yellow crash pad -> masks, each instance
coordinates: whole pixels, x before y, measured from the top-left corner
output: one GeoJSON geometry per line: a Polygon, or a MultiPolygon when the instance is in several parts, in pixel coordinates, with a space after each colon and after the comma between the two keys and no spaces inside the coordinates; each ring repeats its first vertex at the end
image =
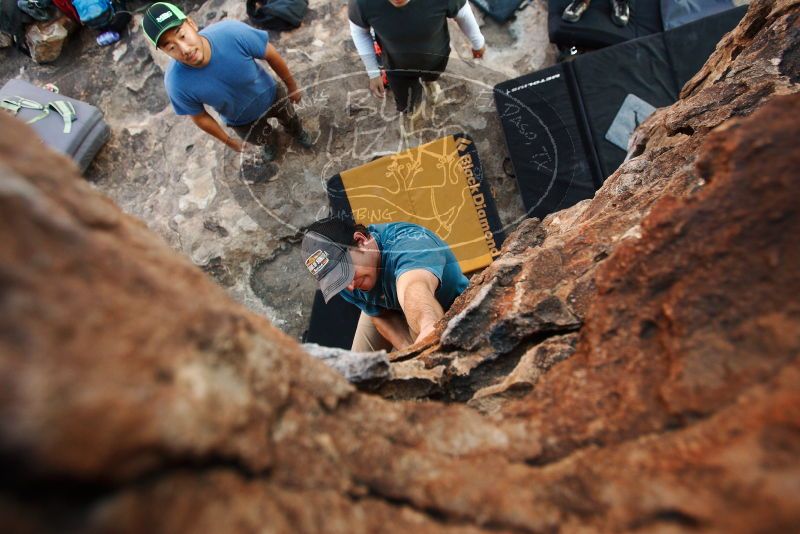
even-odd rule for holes
{"type": "Polygon", "coordinates": [[[334,214],[351,218],[357,223],[366,225],[393,222],[411,222],[425,227],[435,232],[451,247],[462,269],[466,273],[485,267],[498,255],[504,236],[490,190],[483,179],[481,165],[472,140],[466,135],[456,134],[395,154],[381,157],[361,166],[344,171],[328,180],[328,192],[334,214]]]}

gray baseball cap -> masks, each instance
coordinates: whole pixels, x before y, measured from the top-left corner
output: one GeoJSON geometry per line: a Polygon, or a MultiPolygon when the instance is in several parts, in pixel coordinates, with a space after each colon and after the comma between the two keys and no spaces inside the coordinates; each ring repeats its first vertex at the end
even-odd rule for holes
{"type": "Polygon", "coordinates": [[[354,225],[336,218],[328,218],[313,223],[306,232],[302,242],[301,249],[306,267],[315,279],[326,303],[334,296],[347,287],[353,280],[355,271],[349,251],[349,245],[352,241],[354,225]]]}

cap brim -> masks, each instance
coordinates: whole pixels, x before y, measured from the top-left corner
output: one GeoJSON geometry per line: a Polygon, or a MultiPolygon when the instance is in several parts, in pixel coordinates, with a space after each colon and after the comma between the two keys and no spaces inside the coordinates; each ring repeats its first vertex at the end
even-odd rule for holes
{"type": "Polygon", "coordinates": [[[172,21],[167,27],[161,29],[154,41],[154,45],[158,48],[158,44],[160,40],[164,33],[181,25],[186,21],[185,17],[184,19],[176,20],[172,21]]]}
{"type": "Polygon", "coordinates": [[[355,273],[352,264],[349,252],[345,252],[340,261],[327,273],[318,281],[318,286],[323,296],[326,305],[330,299],[348,286],[352,282],[355,273]]]}

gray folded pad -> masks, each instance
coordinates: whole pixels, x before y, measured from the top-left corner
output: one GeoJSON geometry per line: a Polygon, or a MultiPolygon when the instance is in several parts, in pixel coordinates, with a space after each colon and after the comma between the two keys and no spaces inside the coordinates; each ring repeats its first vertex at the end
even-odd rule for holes
{"type": "MultiPolygon", "coordinates": [[[[83,173],[110,136],[110,131],[99,109],[84,102],[42,89],[22,80],[11,79],[0,90],[0,98],[20,97],[34,101],[44,106],[54,101],[61,100],[71,103],[78,117],[72,122],[69,134],[64,132],[64,118],[52,108],[48,115],[30,125],[37,133],[44,144],[72,158],[83,173]]],[[[16,115],[21,120],[28,121],[42,114],[40,110],[21,108],[16,115]]]]}
{"type": "Polygon", "coordinates": [[[664,29],[669,30],[680,26],[736,7],[736,2],[733,0],[661,0],[661,12],[664,29]]]}
{"type": "Polygon", "coordinates": [[[628,94],[623,102],[612,123],[605,135],[605,139],[617,146],[623,150],[628,150],[628,142],[635,129],[654,112],[656,108],[634,94],[628,94]]]}

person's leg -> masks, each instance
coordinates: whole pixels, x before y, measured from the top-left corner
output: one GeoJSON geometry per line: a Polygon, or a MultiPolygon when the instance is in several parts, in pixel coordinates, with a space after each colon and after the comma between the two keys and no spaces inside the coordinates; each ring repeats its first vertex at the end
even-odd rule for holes
{"type": "Polygon", "coordinates": [[[386,72],[389,85],[393,93],[398,111],[404,113],[413,111],[421,100],[422,92],[422,87],[419,80],[421,75],[415,72],[405,71],[395,71],[389,70],[386,72]]]}
{"type": "Polygon", "coordinates": [[[287,89],[283,83],[277,81],[276,86],[276,93],[274,102],[267,112],[267,116],[276,118],[281,125],[292,137],[296,138],[304,132],[301,121],[295,110],[293,103],[289,100],[287,89]]]}
{"type": "Polygon", "coordinates": [[[436,66],[429,70],[420,72],[420,79],[424,82],[433,82],[438,80],[443,72],[446,70],[449,60],[449,56],[443,56],[436,65],[436,66]]]}
{"type": "Polygon", "coordinates": [[[408,105],[407,110],[413,113],[415,111],[422,105],[423,97],[423,89],[420,77],[415,75],[411,80],[410,90],[408,96],[408,105]]]}
{"type": "Polygon", "coordinates": [[[446,69],[449,57],[445,56],[433,70],[429,71],[423,72],[421,76],[422,85],[426,99],[431,105],[436,105],[442,102],[444,98],[444,94],[438,82],[441,75],[446,69]]]}
{"type": "Polygon", "coordinates": [[[269,123],[269,117],[265,114],[254,122],[239,126],[231,126],[237,136],[247,143],[261,147],[261,154],[262,160],[256,159],[242,162],[241,176],[246,182],[261,183],[273,180],[278,169],[275,165],[269,162],[273,161],[277,154],[277,147],[273,144],[274,129],[269,123]]]}
{"type": "Polygon", "coordinates": [[[371,318],[363,312],[361,312],[356,330],[351,348],[351,351],[358,352],[372,352],[382,350],[391,351],[393,348],[391,344],[378,333],[371,318]]]}
{"type": "Polygon", "coordinates": [[[272,144],[274,135],[272,126],[268,122],[269,116],[265,114],[254,122],[243,125],[231,127],[239,137],[246,142],[254,145],[261,146],[272,144]]]}
{"type": "Polygon", "coordinates": [[[264,159],[268,162],[273,161],[277,156],[277,146],[274,129],[269,122],[269,115],[265,114],[254,122],[240,126],[233,126],[234,130],[241,139],[251,144],[262,147],[262,152],[264,159]]]}
{"type": "Polygon", "coordinates": [[[578,22],[590,5],[591,0],[573,0],[565,9],[562,15],[562,19],[568,22],[578,22]]]}

